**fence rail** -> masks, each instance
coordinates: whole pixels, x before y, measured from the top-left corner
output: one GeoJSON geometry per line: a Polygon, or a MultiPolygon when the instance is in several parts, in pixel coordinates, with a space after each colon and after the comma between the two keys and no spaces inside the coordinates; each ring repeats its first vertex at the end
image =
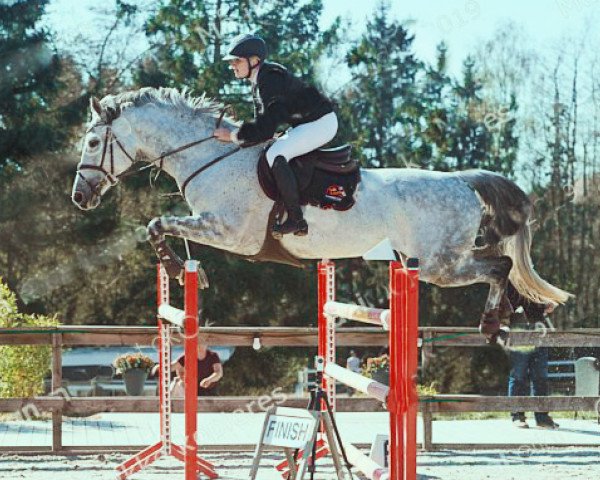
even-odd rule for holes
{"type": "MultiPolygon", "coordinates": [[[[61,393],[62,384],[62,348],[77,346],[106,346],[155,345],[156,327],[63,326],[55,328],[42,328],[0,329],[0,345],[52,345],[52,391],[61,393]]],[[[422,397],[419,405],[424,427],[423,449],[430,450],[437,448],[432,441],[433,415],[472,412],[510,412],[515,410],[538,411],[599,411],[599,397],[505,397],[470,395],[437,395],[430,397],[422,397]]],[[[62,415],[86,416],[103,412],[158,412],[159,402],[158,397],[110,397],[70,398],[57,394],[45,397],[0,399],[0,412],[22,412],[26,418],[28,412],[51,412],[53,428],[52,449],[42,447],[32,450],[64,454],[87,449],[79,446],[64,448],[62,444],[62,415]]],[[[287,327],[205,327],[200,336],[211,346],[252,346],[257,336],[264,347],[316,347],[318,336],[317,328],[287,327]]],[[[581,329],[561,332],[512,332],[512,345],[558,346],[563,347],[600,347],[600,329],[581,329]]],[[[435,347],[481,347],[486,345],[475,328],[449,327],[421,327],[421,361],[426,364],[435,347]]],[[[336,339],[338,346],[385,346],[388,333],[379,328],[338,328],[336,339]]],[[[198,407],[200,412],[231,412],[257,405],[258,397],[216,397],[198,399],[198,407]]],[[[386,411],[377,400],[366,398],[338,398],[338,411],[386,411]]],[[[289,398],[282,405],[292,407],[304,407],[306,399],[289,398]]],[[[31,453],[32,449],[1,446],[0,452],[31,453]]],[[[175,412],[183,411],[183,400],[175,400],[173,407],[175,412]]],[[[515,444],[509,445],[494,444],[494,448],[510,447],[515,449],[515,444]]],[[[112,450],[129,450],[122,447],[116,447],[112,450]]],[[[457,449],[461,445],[451,445],[457,449]]]]}

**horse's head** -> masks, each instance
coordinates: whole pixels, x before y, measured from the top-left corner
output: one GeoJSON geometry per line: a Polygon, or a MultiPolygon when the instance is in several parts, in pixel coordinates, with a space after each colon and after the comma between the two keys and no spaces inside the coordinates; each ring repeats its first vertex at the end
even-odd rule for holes
{"type": "MultiPolygon", "coordinates": [[[[181,174],[184,185],[186,172],[180,173],[181,163],[174,161],[176,154],[184,155],[187,150],[193,148],[195,159],[203,160],[201,143],[207,156],[219,157],[227,147],[215,140],[213,133],[223,119],[223,125],[230,128],[235,127],[235,122],[225,116],[222,105],[204,96],[192,97],[185,90],[181,92],[172,88],[145,88],[115,96],[109,95],[99,101],[93,97],[90,102],[92,121],[86,133],[81,157],[72,191],[72,200],[80,209],[87,210],[95,208],[99,205],[102,195],[118,182],[119,178],[131,167],[137,156],[151,166],[160,161],[159,168],[172,176],[181,174]],[[210,149],[205,147],[210,144],[210,149]]],[[[234,153],[235,149],[225,152],[225,156],[234,153]]],[[[127,173],[127,175],[146,169],[142,168],[127,173]]]]}
{"type": "Polygon", "coordinates": [[[111,96],[107,96],[101,101],[95,98],[90,99],[90,107],[92,114],[92,122],[85,135],[80,163],[78,165],[72,192],[72,201],[82,210],[94,209],[99,205],[102,195],[118,182],[120,175],[134,163],[136,151],[136,143],[131,126],[126,118],[122,116],[120,106],[115,103],[111,96]]]}

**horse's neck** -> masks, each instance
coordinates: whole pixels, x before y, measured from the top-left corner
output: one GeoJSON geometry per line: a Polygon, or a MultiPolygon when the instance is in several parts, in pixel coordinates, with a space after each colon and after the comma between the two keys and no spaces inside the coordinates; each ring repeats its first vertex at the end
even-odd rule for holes
{"type": "MultiPolygon", "coordinates": [[[[186,199],[191,206],[201,208],[201,204],[216,201],[204,198],[193,185],[204,180],[210,182],[230,181],[235,178],[236,187],[241,191],[260,190],[256,175],[256,161],[263,146],[249,147],[233,153],[237,148],[234,143],[224,143],[212,138],[215,121],[211,118],[200,118],[196,116],[169,114],[172,112],[163,112],[159,114],[155,111],[144,112],[136,120],[139,141],[146,157],[150,161],[190,143],[207,138],[209,139],[165,158],[160,167],[176,181],[180,189],[188,179],[204,166],[221,156],[227,156],[221,161],[216,163],[196,177],[186,190],[186,199]]],[[[233,129],[234,125],[225,123],[224,126],[233,129]]]]}
{"type": "Polygon", "coordinates": [[[230,152],[236,148],[234,144],[221,142],[211,138],[214,128],[209,118],[201,118],[186,114],[179,116],[165,108],[160,114],[156,114],[156,110],[147,112],[139,112],[136,121],[137,129],[142,149],[149,162],[190,143],[209,138],[199,144],[190,147],[171,155],[167,155],[159,165],[167,174],[174,178],[180,187],[186,179],[203,166],[215,159],[230,152]]]}

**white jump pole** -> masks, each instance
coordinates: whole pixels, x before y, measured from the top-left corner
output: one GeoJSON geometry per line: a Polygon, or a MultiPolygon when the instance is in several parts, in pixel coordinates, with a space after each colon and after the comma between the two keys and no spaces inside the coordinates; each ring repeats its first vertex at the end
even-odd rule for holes
{"type": "Polygon", "coordinates": [[[383,468],[351,444],[346,444],[344,448],[348,459],[358,470],[362,472],[371,480],[389,480],[389,472],[387,468],[383,468]]]}
{"type": "Polygon", "coordinates": [[[332,301],[328,301],[324,307],[324,314],[331,316],[338,317],[375,325],[382,326],[385,330],[389,329],[390,309],[384,309],[372,308],[358,305],[348,304],[332,301]]]}
{"type": "Polygon", "coordinates": [[[178,309],[167,304],[163,304],[159,306],[158,311],[159,316],[164,320],[181,328],[184,328],[185,319],[186,315],[184,310],[178,309]]]}
{"type": "Polygon", "coordinates": [[[326,375],[344,384],[362,392],[386,404],[390,388],[388,386],[339,366],[333,363],[327,363],[324,371],[326,375]]]}

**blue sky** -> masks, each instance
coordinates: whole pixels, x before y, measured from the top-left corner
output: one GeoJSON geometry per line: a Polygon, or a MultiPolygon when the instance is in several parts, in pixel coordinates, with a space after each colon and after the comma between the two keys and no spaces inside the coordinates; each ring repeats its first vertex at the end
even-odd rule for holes
{"type": "MultiPolygon", "coordinates": [[[[411,1],[389,0],[390,10],[396,19],[410,22],[410,29],[415,35],[414,47],[419,58],[429,61],[435,60],[435,47],[443,40],[449,45],[451,71],[458,72],[463,59],[483,41],[488,40],[499,26],[508,22],[512,22],[521,27],[536,47],[542,49],[557,42],[566,35],[577,36],[587,29],[598,45],[600,29],[597,25],[600,20],[600,0],[429,0],[411,1]]],[[[365,20],[376,5],[375,1],[324,0],[323,25],[330,24],[336,15],[348,16],[356,22],[357,34],[364,28],[365,20]]]]}
{"type": "MultiPolygon", "coordinates": [[[[598,44],[600,28],[596,26],[600,18],[600,0],[426,0],[412,1],[388,0],[390,11],[396,19],[410,21],[410,28],[415,35],[414,46],[418,57],[424,60],[433,61],[437,44],[443,40],[449,45],[451,72],[458,73],[463,59],[483,41],[490,38],[493,32],[499,25],[511,21],[521,27],[531,40],[534,47],[541,48],[557,43],[565,35],[579,36],[587,28],[590,41],[598,44]]],[[[61,38],[67,38],[78,32],[84,35],[98,33],[98,25],[94,24],[93,15],[89,13],[91,7],[98,5],[96,0],[53,0],[48,7],[48,22],[61,38]]],[[[329,25],[337,15],[350,18],[355,22],[352,34],[358,36],[364,29],[367,18],[377,3],[375,0],[324,0],[323,26],[329,25]]],[[[107,5],[114,4],[110,0],[107,5]]]]}

